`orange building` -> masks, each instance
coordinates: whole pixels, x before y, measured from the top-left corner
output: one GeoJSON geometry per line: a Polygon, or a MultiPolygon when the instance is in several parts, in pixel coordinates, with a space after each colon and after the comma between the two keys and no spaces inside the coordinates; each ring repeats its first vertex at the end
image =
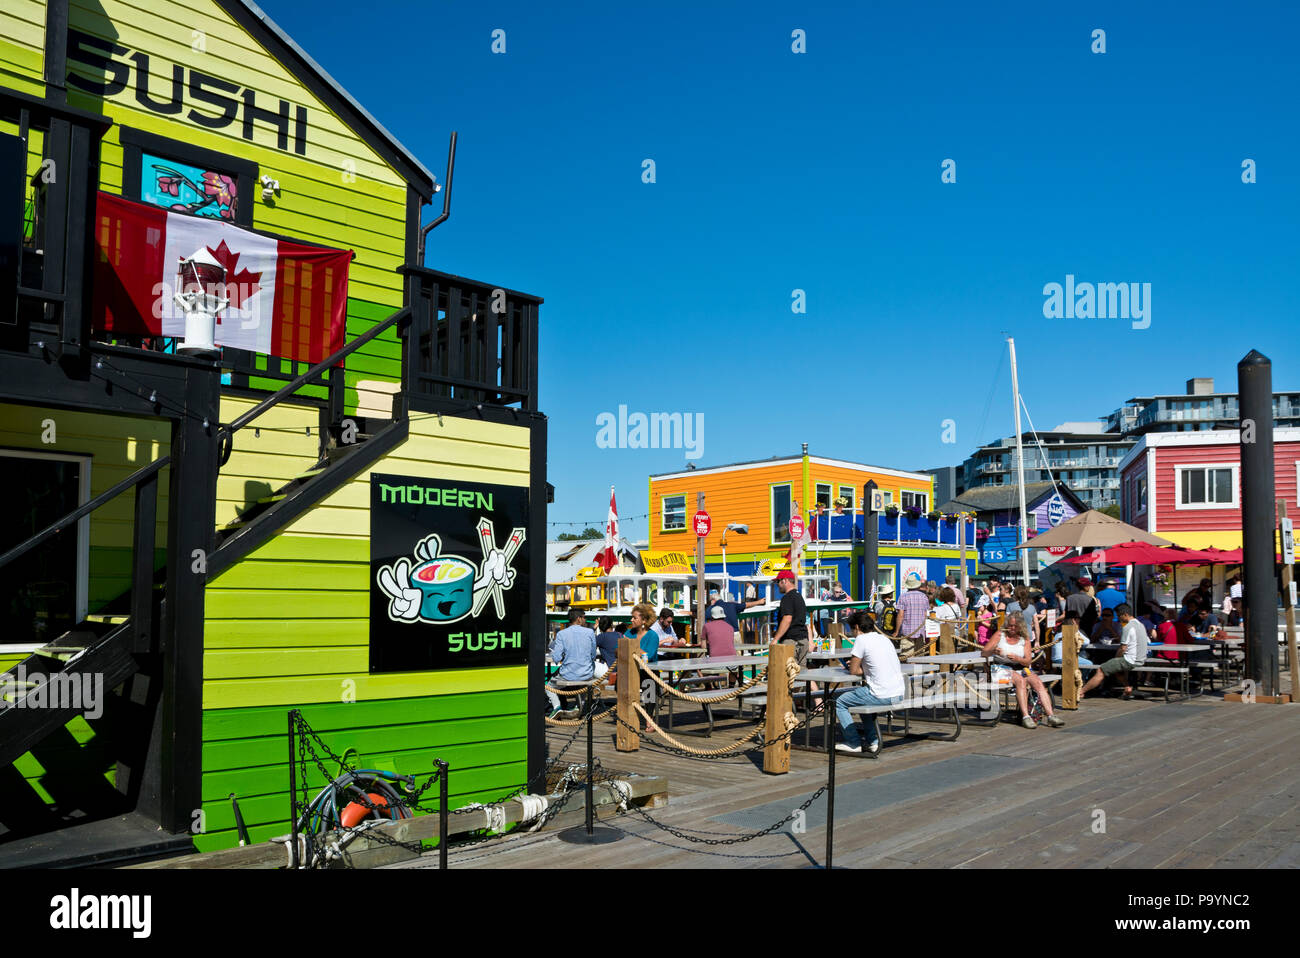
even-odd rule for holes
{"type": "MultiPolygon", "coordinates": [[[[928,513],[935,507],[932,475],[807,455],[708,467],[649,477],[650,551],[680,551],[693,554],[697,542],[690,522],[697,509],[698,494],[703,492],[713,528],[705,540],[706,571],[722,571],[722,534],[728,524],[746,524],[749,534],[728,534],[726,564],[730,575],[753,574],[764,560],[782,558],[790,547],[788,524],[796,509],[807,520],[820,503],[828,516],[838,508],[861,524],[862,491],[866,482],[874,480],[887,505],[928,513]]],[[[900,575],[913,568],[936,580],[960,567],[960,554],[955,544],[955,522],[892,520],[882,516],[880,530],[880,583],[895,584],[900,575]]],[[[849,532],[853,520],[837,521],[834,525],[823,519],[820,534],[821,548],[805,551],[805,569],[820,558],[821,566],[838,569],[839,579],[856,596],[860,588],[862,543],[849,532]]],[[[969,540],[968,572],[975,572],[973,541],[969,540]]]]}

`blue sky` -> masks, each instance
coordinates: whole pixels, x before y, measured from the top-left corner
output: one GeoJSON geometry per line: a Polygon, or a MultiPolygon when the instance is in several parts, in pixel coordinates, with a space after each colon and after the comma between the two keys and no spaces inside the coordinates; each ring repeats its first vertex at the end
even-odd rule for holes
{"type": "MultiPolygon", "coordinates": [[[[704,414],[700,466],[798,453],[803,441],[816,454],[910,469],[960,463],[978,444],[1012,432],[1005,334],[1016,338],[1022,392],[1038,428],[1104,415],[1132,395],[1181,392],[1188,377],[1213,376],[1220,391],[1236,391],[1235,363],[1254,347],[1274,360],[1274,389],[1300,388],[1296,326],[1300,160],[1294,105],[1300,70],[1292,47],[1300,21],[1295,4],[708,4],[621,5],[389,3],[367,9],[335,0],[261,0],[267,12],[440,177],[450,130],[460,131],[452,218],[429,237],[429,266],[541,295],[541,407],[550,417],[549,478],[556,488],[552,522],[602,522],[611,483],[625,516],[646,514],[646,475],[684,468],[684,450],[598,449],[596,417],[625,403],[630,411],[704,414]],[[1151,321],[1044,319],[1042,287],[1071,273],[1078,281],[1151,283],[1151,321]],[[942,160],[956,161],[956,184],[940,183],[942,160]],[[1256,161],[1258,183],[1242,184],[1242,160],[1256,161]],[[506,53],[491,53],[492,30],[506,31],[506,53]],[[805,290],[807,313],[791,312],[792,290],[805,290]],[[792,30],[805,30],[807,53],[792,53],[792,30]],[[1106,53],[1091,53],[1093,29],[1105,30],[1106,53]],[[956,421],[956,444],[942,443],[943,420],[956,421]],[[641,182],[645,158],[656,162],[656,183],[641,182]]],[[[643,519],[623,531],[644,538],[643,519]]]]}

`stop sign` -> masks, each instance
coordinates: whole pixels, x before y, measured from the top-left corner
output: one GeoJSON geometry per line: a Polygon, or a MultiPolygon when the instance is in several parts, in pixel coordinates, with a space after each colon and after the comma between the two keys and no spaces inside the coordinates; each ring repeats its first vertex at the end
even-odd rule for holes
{"type": "Polygon", "coordinates": [[[693,525],[695,533],[699,538],[704,538],[711,532],[711,519],[708,513],[704,511],[698,511],[693,518],[693,525]]]}
{"type": "Polygon", "coordinates": [[[1053,556],[1060,556],[1068,552],[1070,547],[1047,547],[1046,551],[1053,556]]]}
{"type": "Polygon", "coordinates": [[[793,516],[789,522],[789,533],[792,541],[797,541],[803,537],[805,530],[804,522],[802,518],[798,516],[793,516]]]}

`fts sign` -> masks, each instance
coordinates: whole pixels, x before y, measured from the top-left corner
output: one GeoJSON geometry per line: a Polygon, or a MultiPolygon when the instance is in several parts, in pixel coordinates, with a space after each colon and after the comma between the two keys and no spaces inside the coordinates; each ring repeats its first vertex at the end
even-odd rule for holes
{"type": "Polygon", "coordinates": [[[529,574],[528,553],[522,549],[527,537],[527,488],[468,482],[439,481],[374,473],[371,477],[370,673],[379,673],[527,663],[529,574]]]}

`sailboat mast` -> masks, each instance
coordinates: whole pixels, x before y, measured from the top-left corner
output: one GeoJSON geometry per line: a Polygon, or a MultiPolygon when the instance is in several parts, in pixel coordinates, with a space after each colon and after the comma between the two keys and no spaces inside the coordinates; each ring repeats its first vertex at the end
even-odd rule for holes
{"type": "MultiPolygon", "coordinates": [[[[1022,546],[1027,539],[1027,513],[1024,483],[1024,461],[1021,428],[1019,390],[1014,339],[1009,337],[1010,362],[1013,391],[1014,424],[1018,462],[1017,475],[1019,494],[1020,540],[1022,546]]],[[[1025,587],[1029,586],[1029,550],[1019,549],[1025,587]]]]}

